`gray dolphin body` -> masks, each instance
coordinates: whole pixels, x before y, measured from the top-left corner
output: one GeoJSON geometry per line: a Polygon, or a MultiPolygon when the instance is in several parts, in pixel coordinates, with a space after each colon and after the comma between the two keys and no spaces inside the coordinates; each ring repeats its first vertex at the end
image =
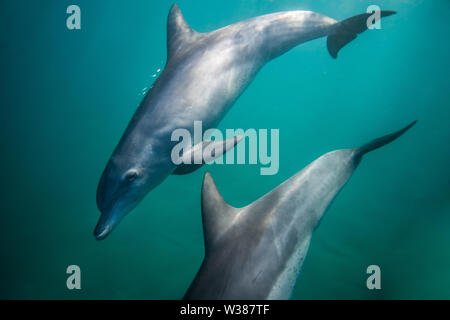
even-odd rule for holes
{"type": "MultiPolygon", "coordinates": [[[[337,52],[347,43],[354,39],[357,34],[367,29],[366,22],[370,14],[359,15],[340,22],[317,13],[306,11],[291,11],[265,15],[241,22],[207,33],[198,33],[188,26],[178,7],[174,5],[170,10],[167,27],[167,44],[168,50],[166,66],[138,108],[113,153],[101,177],[97,192],[97,205],[102,214],[93,234],[98,239],[103,239],[109,234],[125,215],[135,208],[148,192],[158,185],[171,174],[184,174],[194,171],[198,166],[181,165],[177,166],[171,161],[171,150],[177,142],[171,141],[171,134],[175,129],[184,128],[193,133],[194,121],[202,121],[203,130],[216,127],[225,114],[263,66],[272,59],[279,56],[301,43],[328,35],[328,50],[333,57],[337,57],[337,52]]],[[[382,11],[381,16],[391,15],[393,11],[382,11]]]]}
{"type": "Polygon", "coordinates": [[[401,130],[373,141],[359,148],[333,151],[321,156],[298,173],[264,196],[244,208],[235,208],[227,204],[220,195],[210,174],[205,175],[202,191],[202,213],[205,244],[205,255],[204,260],[196,277],[185,295],[185,299],[288,299],[292,292],[301,267],[307,252],[312,234],[322,217],[328,206],[348,180],[360,162],[364,154],[394,140],[416,123],[414,122],[401,130]]]}

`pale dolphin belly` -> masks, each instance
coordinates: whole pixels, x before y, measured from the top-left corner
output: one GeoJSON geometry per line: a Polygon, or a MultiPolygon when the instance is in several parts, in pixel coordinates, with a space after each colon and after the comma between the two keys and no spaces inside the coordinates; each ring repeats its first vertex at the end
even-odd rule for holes
{"type": "Polygon", "coordinates": [[[311,235],[305,237],[303,241],[299,242],[292,255],[287,262],[285,267],[282,273],[278,277],[271,290],[268,295],[267,299],[272,300],[286,300],[290,298],[294,289],[296,281],[298,277],[300,272],[309,247],[311,235]]]}

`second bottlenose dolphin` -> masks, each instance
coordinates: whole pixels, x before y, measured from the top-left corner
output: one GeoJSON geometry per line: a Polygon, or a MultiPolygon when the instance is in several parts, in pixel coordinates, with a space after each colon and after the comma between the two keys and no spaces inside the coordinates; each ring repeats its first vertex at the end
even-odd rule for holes
{"type": "MultiPolygon", "coordinates": [[[[130,122],[106,166],[99,183],[97,193],[97,206],[101,212],[101,216],[95,229],[94,234],[97,239],[103,239],[109,234],[125,215],[135,208],[148,192],[157,186],[171,174],[183,174],[191,172],[199,166],[175,165],[171,158],[171,151],[177,142],[171,141],[171,134],[177,129],[187,129],[192,135],[195,121],[202,121],[203,129],[215,128],[239,96],[244,91],[260,69],[268,62],[300,44],[317,38],[328,36],[327,46],[331,55],[336,58],[339,50],[367,28],[367,21],[371,14],[361,14],[339,22],[333,19],[317,13],[308,11],[292,11],[269,14],[244,21],[207,33],[198,33],[187,24],[177,5],[173,5],[169,13],[167,25],[167,60],[165,68],[143,100],[130,122]]],[[[391,15],[394,11],[381,11],[381,17],[391,15]]]]}
{"type": "Polygon", "coordinates": [[[332,151],[320,157],[295,175],[267,194],[246,207],[234,208],[224,201],[209,173],[205,175],[202,191],[202,212],[205,248],[205,256],[201,267],[186,294],[184,299],[288,299],[292,292],[310,243],[311,236],[329,205],[348,180],[366,153],[385,145],[396,139],[416,123],[416,121],[401,130],[374,140],[358,148],[332,151]]]}

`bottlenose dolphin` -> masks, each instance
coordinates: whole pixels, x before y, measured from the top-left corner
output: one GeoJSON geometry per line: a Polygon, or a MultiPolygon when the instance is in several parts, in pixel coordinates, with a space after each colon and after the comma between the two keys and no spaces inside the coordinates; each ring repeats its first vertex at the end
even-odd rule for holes
{"type": "Polygon", "coordinates": [[[309,246],[311,236],[329,205],[343,187],[359,164],[364,154],[387,144],[400,136],[417,122],[415,121],[403,129],[372,141],[358,148],[332,151],[315,160],[302,170],[271,191],[248,206],[241,208],[235,208],[226,203],[220,194],[210,174],[205,175],[202,190],[202,213],[205,248],[205,258],[196,276],[185,295],[184,299],[288,299],[291,295],[309,246]]]}
{"type": "MultiPolygon", "coordinates": [[[[164,69],[137,109],[105,168],[99,183],[97,193],[97,205],[102,214],[93,234],[98,239],[104,239],[127,213],[136,207],[148,192],[157,186],[171,174],[183,174],[191,172],[200,166],[176,165],[171,161],[171,151],[176,142],[170,140],[173,130],[183,128],[193,132],[194,121],[202,121],[203,129],[215,128],[238,97],[244,91],[260,69],[269,61],[281,55],[301,43],[328,35],[327,45],[330,53],[335,59],[339,50],[367,28],[367,20],[371,14],[361,14],[340,22],[320,14],[308,11],[290,11],[265,15],[241,22],[207,33],[198,33],[187,24],[177,5],[173,5],[169,13],[167,25],[167,61],[164,69]]],[[[394,11],[382,11],[381,16],[392,15],[394,11]]],[[[217,141],[218,146],[223,142],[217,141]]]]}

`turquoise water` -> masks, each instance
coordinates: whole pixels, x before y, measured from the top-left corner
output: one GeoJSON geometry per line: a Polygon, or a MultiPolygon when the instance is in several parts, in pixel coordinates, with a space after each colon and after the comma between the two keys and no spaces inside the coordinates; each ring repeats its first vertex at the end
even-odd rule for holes
{"type": "Polygon", "coordinates": [[[143,89],[151,85],[157,70],[164,67],[166,53],[165,22],[172,1],[23,1],[1,0],[0,5],[0,67],[2,78],[0,93],[2,112],[0,131],[1,162],[0,271],[0,298],[41,299],[180,299],[198,270],[203,257],[203,239],[200,210],[200,189],[204,172],[210,171],[225,199],[232,205],[243,206],[253,201],[285,180],[322,154],[339,148],[354,147],[418,119],[418,125],[394,143],[368,155],[328,211],[315,233],[293,297],[297,299],[450,299],[450,180],[449,159],[450,47],[448,43],[450,1],[380,1],[271,0],[177,1],[186,19],[196,31],[205,32],[248,18],[277,11],[302,9],[316,11],[336,19],[342,19],[364,12],[369,5],[376,4],[383,9],[397,10],[399,14],[382,21],[382,30],[368,31],[341,51],[337,60],[330,59],[324,38],[301,45],[265,66],[224,119],[219,128],[263,128],[280,130],[280,168],[277,175],[261,177],[258,165],[209,165],[187,176],[172,176],[148,195],[105,241],[97,242],[91,234],[99,216],[95,201],[96,187],[104,166],[141,99],[143,89]],[[69,31],[66,27],[66,7],[71,4],[79,4],[82,14],[82,30],[69,31]],[[73,264],[81,266],[82,290],[66,289],[66,267],[73,264]],[[381,266],[381,290],[366,289],[366,267],[372,264],[381,266]]]}

